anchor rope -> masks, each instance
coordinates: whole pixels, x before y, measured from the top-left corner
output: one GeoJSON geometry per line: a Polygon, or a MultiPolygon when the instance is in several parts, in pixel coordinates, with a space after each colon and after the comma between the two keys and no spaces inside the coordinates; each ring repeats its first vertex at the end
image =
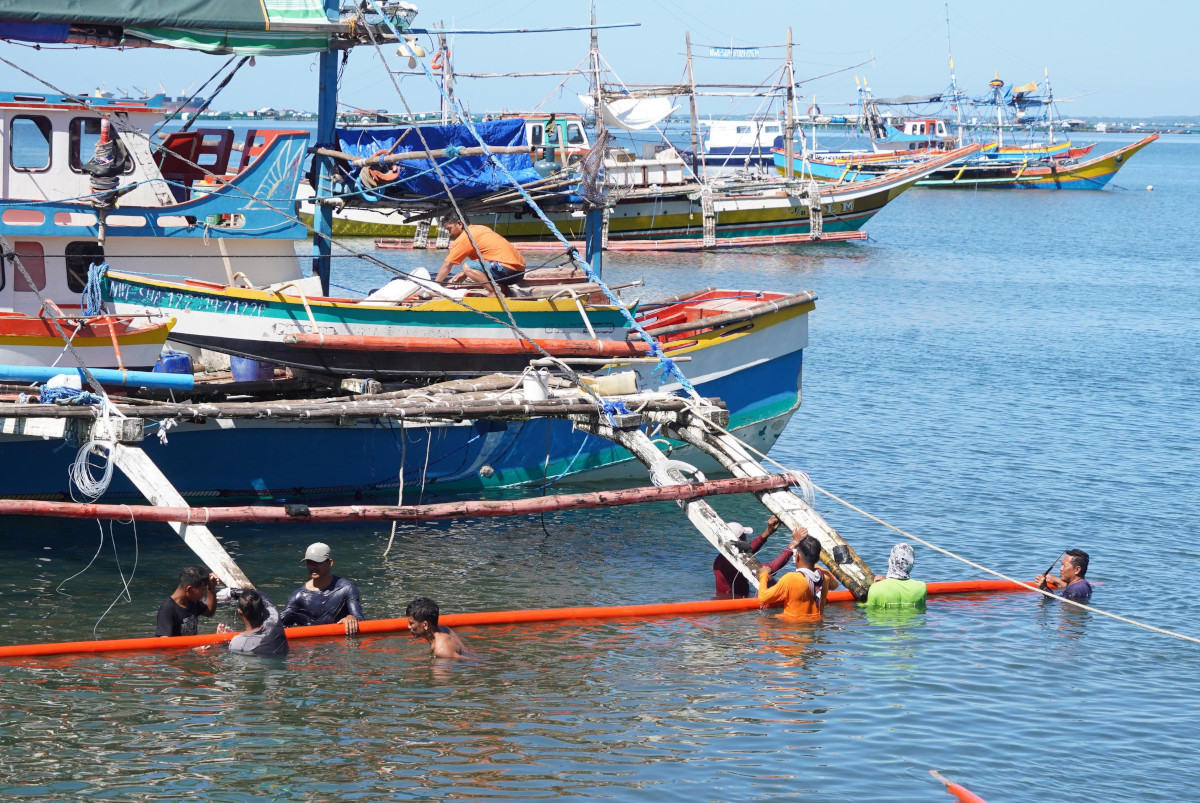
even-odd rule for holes
{"type": "MultiPolygon", "coordinates": [[[[1052,600],[1153,632],[1200,645],[1200,639],[1126,617],[1060,596],[988,567],[900,528],[872,514],[809,480],[813,488],[836,502],[885,527],[930,549],[992,576],[1014,583],[1052,600]]],[[[742,446],[787,474],[795,475],[795,472],[739,438],[725,428],[698,415],[696,420],[738,441],[742,446]]]]}

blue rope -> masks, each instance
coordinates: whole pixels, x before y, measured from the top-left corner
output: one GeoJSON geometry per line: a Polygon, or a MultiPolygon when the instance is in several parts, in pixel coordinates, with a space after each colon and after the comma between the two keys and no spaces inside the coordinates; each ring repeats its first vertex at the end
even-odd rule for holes
{"type": "MultiPolygon", "coordinates": [[[[687,378],[671,360],[667,359],[656,340],[638,323],[630,311],[593,270],[590,264],[579,257],[577,250],[557,228],[531,196],[506,167],[492,152],[475,126],[471,116],[463,111],[456,100],[448,94],[435,77],[424,60],[418,60],[428,80],[458,113],[460,117],[479,144],[490,163],[503,173],[523,199],[565,248],[573,260],[582,267],[590,282],[597,284],[614,306],[619,308],[630,326],[649,345],[649,353],[658,359],[665,373],[674,377],[683,388],[698,398],[698,393],[687,378]]],[[[403,41],[402,35],[390,18],[384,17],[385,22],[398,41],[403,41]]],[[[383,17],[383,12],[376,0],[370,0],[376,11],[383,17]]]]}
{"type": "Polygon", "coordinates": [[[64,386],[47,387],[43,385],[40,389],[39,402],[43,404],[53,404],[61,400],[70,400],[70,404],[81,405],[93,405],[102,403],[102,399],[91,392],[64,386]]]}
{"type": "Polygon", "coordinates": [[[98,264],[94,263],[88,267],[88,278],[81,297],[81,304],[85,315],[96,315],[103,312],[103,305],[102,284],[105,273],[109,267],[106,261],[98,264]]]}

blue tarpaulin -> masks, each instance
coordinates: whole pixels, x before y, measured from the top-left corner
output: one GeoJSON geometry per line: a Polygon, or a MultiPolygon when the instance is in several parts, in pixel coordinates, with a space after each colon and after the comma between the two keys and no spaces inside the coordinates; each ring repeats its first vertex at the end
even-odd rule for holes
{"type": "MultiPolygon", "coordinates": [[[[512,187],[511,181],[484,155],[438,157],[437,162],[455,198],[471,198],[512,187]]],[[[371,192],[394,199],[423,200],[445,198],[446,193],[430,159],[418,159],[373,167],[378,172],[400,171],[396,180],[383,182],[371,192]]],[[[426,150],[422,138],[412,126],[394,128],[338,129],[339,150],[361,158],[383,153],[400,153],[426,150]]],[[[441,150],[451,146],[459,148],[478,147],[479,142],[466,125],[422,125],[420,131],[430,150],[441,150]]],[[[488,146],[522,146],[527,144],[524,119],[505,119],[474,124],[488,146]]],[[[494,154],[493,158],[505,166],[522,185],[542,177],[533,169],[530,154],[494,154]]]]}
{"type": "Polygon", "coordinates": [[[0,39],[40,43],[61,43],[66,41],[69,31],[69,25],[65,23],[43,23],[25,22],[2,20],[0,24],[0,39]]]}

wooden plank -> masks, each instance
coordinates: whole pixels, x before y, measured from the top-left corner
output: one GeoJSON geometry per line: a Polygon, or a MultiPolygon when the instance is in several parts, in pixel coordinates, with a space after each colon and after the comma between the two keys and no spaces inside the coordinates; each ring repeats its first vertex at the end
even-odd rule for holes
{"type": "MultiPolygon", "coordinates": [[[[183,498],[145,453],[139,448],[117,443],[111,447],[111,458],[116,466],[124,473],[153,505],[171,507],[189,507],[183,498]]],[[[170,522],[171,526],[181,538],[226,585],[235,588],[253,588],[253,585],[205,524],[186,521],[170,522]]]]}
{"type": "MultiPolygon", "coordinates": [[[[790,490],[772,490],[755,494],[765,506],[791,529],[803,527],[822,544],[822,560],[839,581],[860,600],[864,600],[874,576],[866,564],[832,526],[828,523],[801,498],[790,490]],[[842,560],[834,559],[837,554],[842,560]]],[[[723,467],[736,477],[764,476],[769,474],[756,458],[750,455],[739,440],[724,432],[710,431],[700,423],[681,425],[668,423],[670,435],[685,441],[719,462],[723,467]]]]}

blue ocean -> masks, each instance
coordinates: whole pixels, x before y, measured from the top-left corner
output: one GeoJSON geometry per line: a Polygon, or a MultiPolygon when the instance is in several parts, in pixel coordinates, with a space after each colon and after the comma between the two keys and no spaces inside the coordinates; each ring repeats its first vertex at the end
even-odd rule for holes
{"type": "MultiPolygon", "coordinates": [[[[950,801],[932,769],[994,803],[1036,800],[1173,801],[1192,799],[1200,785],[1197,691],[1200,644],[1026,594],[933,598],[924,612],[877,613],[833,603],[821,624],[797,625],[760,613],[462,629],[471,658],[453,665],[431,660],[427,647],[404,634],[298,642],[286,659],[246,659],[215,651],[70,657],[0,662],[0,796],[61,799],[648,800],[950,801]]],[[[1073,546],[1090,552],[1096,608],[1198,640],[1200,626],[1186,617],[1190,578],[1200,561],[1200,259],[1191,237],[1200,214],[1200,139],[1169,135],[1135,156],[1104,192],[908,191],[867,224],[870,242],[696,254],[611,254],[605,264],[609,282],[645,279],[645,300],[704,286],[817,292],[803,374],[803,402],[771,457],[810,476],[817,486],[961,560],[916,543],[916,578],[945,581],[988,576],[965,561],[1028,580],[1073,546]]],[[[235,525],[213,528],[249,576],[279,603],[304,580],[304,547],[318,539],[333,546],[334,572],[358,582],[369,617],[399,617],[412,596],[433,596],[447,612],[695,600],[712,596],[712,551],[672,503],[511,519],[391,526],[235,525]]],[[[166,526],[6,519],[0,594],[0,644],[151,635],[157,608],[192,555],[166,526]]],[[[878,573],[900,535],[819,492],[816,506],[878,573]]],[[[724,497],[714,503],[723,516],[761,530],[768,513],[753,501],[724,497]]],[[[381,278],[353,260],[338,260],[340,283],[366,290],[381,278]]],[[[379,252],[397,265],[437,267],[437,252],[379,252]]],[[[300,445],[286,460],[320,461],[300,445]]],[[[780,533],[763,550],[770,557],[787,542],[780,533]]],[[[1135,138],[1103,136],[1098,151],[1135,138]]]]}

